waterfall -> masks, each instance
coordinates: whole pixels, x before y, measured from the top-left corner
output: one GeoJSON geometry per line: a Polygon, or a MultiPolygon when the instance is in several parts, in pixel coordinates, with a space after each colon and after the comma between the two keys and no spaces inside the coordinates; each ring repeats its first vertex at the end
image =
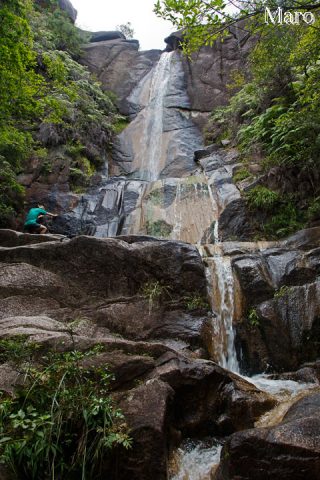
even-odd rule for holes
{"type": "Polygon", "coordinates": [[[128,98],[128,102],[138,113],[125,130],[118,137],[118,160],[127,172],[133,174],[135,179],[151,182],[159,179],[161,171],[165,168],[168,158],[168,139],[165,133],[168,107],[171,107],[170,100],[174,86],[171,85],[172,79],[182,67],[174,52],[164,52],[155,66],[140,82],[135,88],[128,98]]]}
{"type": "Polygon", "coordinates": [[[142,175],[144,180],[153,181],[158,179],[161,169],[161,160],[163,152],[163,126],[164,118],[165,98],[167,94],[170,76],[170,72],[173,55],[173,52],[166,52],[161,55],[159,62],[153,70],[148,104],[145,108],[144,115],[144,121],[141,138],[141,165],[142,175]]]}
{"type": "Polygon", "coordinates": [[[209,277],[211,285],[211,296],[214,312],[216,316],[213,320],[213,344],[212,346],[214,359],[224,368],[236,373],[240,372],[234,343],[235,339],[235,334],[233,326],[234,314],[234,281],[230,257],[218,254],[207,259],[209,267],[209,277]]]}

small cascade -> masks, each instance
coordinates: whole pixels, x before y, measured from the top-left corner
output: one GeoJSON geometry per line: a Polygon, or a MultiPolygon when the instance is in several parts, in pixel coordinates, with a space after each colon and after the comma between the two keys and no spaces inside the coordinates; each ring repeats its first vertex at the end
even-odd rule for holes
{"type": "Polygon", "coordinates": [[[222,446],[213,438],[208,438],[206,439],[197,441],[197,440],[186,439],[174,453],[169,464],[169,478],[172,480],[211,480],[216,469],[219,463],[222,446]]]}
{"type": "Polygon", "coordinates": [[[239,365],[234,344],[235,334],[233,326],[234,314],[234,282],[230,257],[219,254],[207,259],[209,272],[209,277],[213,310],[217,317],[213,319],[213,340],[212,344],[213,354],[213,358],[223,367],[236,373],[240,373],[239,365]]]}

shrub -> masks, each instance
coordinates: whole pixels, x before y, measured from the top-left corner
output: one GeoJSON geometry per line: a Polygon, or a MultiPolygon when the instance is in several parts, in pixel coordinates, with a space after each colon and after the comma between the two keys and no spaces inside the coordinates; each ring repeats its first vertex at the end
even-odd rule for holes
{"type": "Polygon", "coordinates": [[[275,238],[282,238],[292,234],[298,230],[304,228],[305,224],[305,216],[302,211],[298,208],[289,200],[285,201],[285,199],[282,205],[278,206],[277,210],[265,224],[263,230],[267,235],[268,237],[275,238]]]}
{"type": "Polygon", "coordinates": [[[307,213],[308,220],[311,222],[315,220],[319,220],[320,218],[320,197],[318,197],[314,199],[313,200],[309,206],[307,213]]]}
{"type": "MultiPolygon", "coordinates": [[[[101,348],[97,347],[84,353],[76,351],[61,354],[50,352],[37,358],[37,367],[25,362],[25,355],[21,359],[20,370],[25,379],[25,385],[16,390],[15,397],[8,397],[2,391],[0,409],[0,458],[13,472],[17,477],[35,480],[40,478],[79,479],[93,479],[104,456],[113,448],[118,445],[129,448],[131,443],[122,414],[115,406],[109,395],[112,376],[106,369],[95,367],[85,367],[86,361],[99,352],[101,348]]],[[[8,358],[12,355],[13,345],[1,341],[0,350],[7,351],[8,358]]],[[[18,342],[18,350],[22,342],[18,342]]]]}
{"type": "Polygon", "coordinates": [[[292,288],[285,285],[284,284],[281,288],[274,293],[274,298],[277,299],[283,298],[283,297],[291,292],[292,288]]]}
{"type": "Polygon", "coordinates": [[[249,190],[246,194],[246,198],[248,203],[251,208],[258,209],[262,209],[267,211],[271,211],[280,201],[280,195],[277,193],[269,189],[264,186],[259,185],[249,190]]]}
{"type": "Polygon", "coordinates": [[[165,286],[163,285],[158,281],[149,281],[142,287],[141,292],[147,301],[148,299],[149,307],[149,313],[150,313],[155,304],[160,302],[160,300],[164,298],[169,296],[170,298],[170,292],[169,294],[170,287],[165,286]]]}
{"type": "Polygon", "coordinates": [[[207,300],[208,299],[203,298],[200,294],[196,293],[185,298],[185,305],[188,310],[193,311],[191,310],[204,309],[209,310],[210,306],[207,300]]]}
{"type": "Polygon", "coordinates": [[[255,308],[251,308],[248,313],[248,319],[250,326],[254,327],[258,327],[260,325],[260,321],[259,317],[255,308]]]}
{"type": "Polygon", "coordinates": [[[236,183],[241,181],[247,178],[251,177],[251,173],[249,171],[246,167],[243,167],[236,172],[233,177],[233,181],[236,183]]]}
{"type": "Polygon", "coordinates": [[[15,215],[22,207],[24,195],[24,188],[17,182],[15,173],[9,163],[4,158],[0,156],[0,228],[6,228],[14,226],[13,223],[15,215]]]}

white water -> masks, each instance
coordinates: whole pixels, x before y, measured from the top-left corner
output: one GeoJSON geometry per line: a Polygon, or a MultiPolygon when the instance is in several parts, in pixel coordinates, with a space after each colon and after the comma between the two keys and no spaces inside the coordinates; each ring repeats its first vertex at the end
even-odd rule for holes
{"type": "Polygon", "coordinates": [[[175,452],[169,467],[169,475],[172,480],[211,480],[215,469],[219,463],[222,446],[213,439],[202,440],[200,441],[188,439],[183,442],[180,447],[175,452]]]}
{"type": "Polygon", "coordinates": [[[163,124],[164,118],[165,98],[168,92],[168,88],[169,84],[171,67],[174,52],[164,52],[161,56],[159,61],[152,71],[152,75],[150,91],[148,102],[144,110],[140,115],[144,115],[143,127],[141,137],[141,147],[140,151],[141,157],[141,167],[142,175],[144,180],[153,181],[158,179],[160,172],[163,167],[160,160],[163,155],[163,124]]]}
{"type": "Polygon", "coordinates": [[[212,302],[213,310],[217,317],[213,319],[213,350],[215,353],[215,359],[222,367],[227,369],[236,373],[240,373],[239,365],[234,344],[235,338],[235,334],[233,326],[234,314],[234,282],[230,257],[217,255],[208,259],[211,276],[212,288],[212,302]]]}

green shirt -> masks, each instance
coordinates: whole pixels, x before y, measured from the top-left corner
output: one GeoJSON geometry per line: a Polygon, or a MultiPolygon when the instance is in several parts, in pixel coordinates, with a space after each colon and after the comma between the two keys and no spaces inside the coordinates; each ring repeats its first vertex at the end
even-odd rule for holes
{"type": "Polygon", "coordinates": [[[32,208],[28,213],[25,223],[25,226],[30,225],[38,225],[37,220],[39,215],[46,215],[47,213],[48,212],[41,208],[32,208]]]}

